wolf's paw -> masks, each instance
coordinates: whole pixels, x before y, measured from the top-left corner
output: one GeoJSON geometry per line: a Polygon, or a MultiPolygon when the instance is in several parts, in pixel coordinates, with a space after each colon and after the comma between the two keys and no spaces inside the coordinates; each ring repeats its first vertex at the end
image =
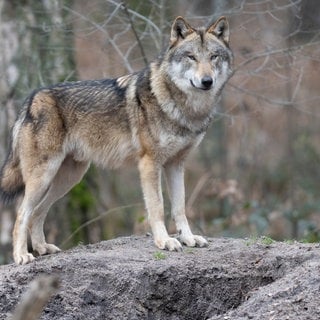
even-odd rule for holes
{"type": "Polygon", "coordinates": [[[197,235],[191,235],[185,236],[181,235],[180,234],[179,239],[181,242],[182,243],[189,247],[204,247],[208,246],[208,243],[206,239],[201,236],[197,235]]]}
{"type": "Polygon", "coordinates": [[[170,237],[166,237],[168,238],[157,240],[155,240],[155,242],[156,246],[160,249],[166,249],[170,251],[182,251],[182,247],[180,243],[177,239],[170,237]]]}
{"type": "Polygon", "coordinates": [[[24,254],[14,254],[14,259],[15,263],[20,265],[24,265],[31,262],[35,260],[35,258],[31,253],[28,253],[24,254]]]}
{"type": "Polygon", "coordinates": [[[38,252],[39,255],[43,255],[56,253],[61,251],[58,247],[52,244],[49,244],[45,243],[43,244],[34,246],[34,250],[38,252]]]}

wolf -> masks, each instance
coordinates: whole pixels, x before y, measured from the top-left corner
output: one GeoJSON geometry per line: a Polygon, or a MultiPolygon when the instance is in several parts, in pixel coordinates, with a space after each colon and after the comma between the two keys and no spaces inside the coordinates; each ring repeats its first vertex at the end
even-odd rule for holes
{"type": "Polygon", "coordinates": [[[186,219],[185,208],[184,164],[189,152],[200,144],[213,117],[215,104],[223,87],[232,74],[232,65],[233,55],[229,45],[229,25],[225,16],[206,27],[193,28],[183,17],[177,17],[172,25],[168,48],[156,59],[141,71],[113,79],[66,82],[35,90],[25,101],[22,109],[13,127],[9,153],[0,173],[0,193],[4,202],[9,202],[19,195],[23,195],[17,214],[13,232],[13,257],[16,264],[26,264],[36,259],[27,249],[27,239],[29,231],[33,250],[40,255],[55,253],[61,250],[57,246],[46,242],[43,227],[46,216],[51,205],[65,194],[82,179],[91,162],[106,168],[118,168],[131,162],[136,163],[138,167],[145,204],[155,244],[158,248],[173,251],[182,250],[182,245],[203,247],[207,245],[206,238],[193,234],[186,219]],[[169,236],[164,221],[164,210],[161,181],[161,172],[164,171],[170,196],[172,216],[175,221],[178,237],[169,236]]]}

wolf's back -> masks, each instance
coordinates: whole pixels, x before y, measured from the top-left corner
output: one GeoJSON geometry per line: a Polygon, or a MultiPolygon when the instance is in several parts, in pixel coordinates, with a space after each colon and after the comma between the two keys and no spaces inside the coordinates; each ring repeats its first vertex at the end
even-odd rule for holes
{"type": "Polygon", "coordinates": [[[5,162],[1,169],[0,174],[0,200],[7,204],[11,202],[19,195],[24,191],[24,183],[21,171],[19,154],[18,139],[20,128],[25,116],[25,112],[22,112],[19,118],[16,122],[13,128],[12,133],[12,137],[8,154],[5,162]]]}

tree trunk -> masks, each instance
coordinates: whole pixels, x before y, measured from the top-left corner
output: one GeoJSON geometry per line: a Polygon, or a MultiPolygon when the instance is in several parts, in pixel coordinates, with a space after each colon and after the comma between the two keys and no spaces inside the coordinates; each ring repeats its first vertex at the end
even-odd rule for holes
{"type": "MultiPolygon", "coordinates": [[[[22,102],[31,91],[39,86],[48,85],[70,78],[73,74],[74,66],[72,49],[70,51],[70,41],[69,37],[71,28],[66,23],[65,13],[57,1],[14,1],[0,0],[0,41],[1,45],[0,66],[0,95],[1,99],[0,112],[0,163],[4,162],[10,138],[10,129],[14,122],[22,102]]],[[[14,218],[13,209],[10,215],[0,207],[0,262],[6,262],[4,258],[8,250],[8,243],[12,243],[10,231],[14,218]]]]}

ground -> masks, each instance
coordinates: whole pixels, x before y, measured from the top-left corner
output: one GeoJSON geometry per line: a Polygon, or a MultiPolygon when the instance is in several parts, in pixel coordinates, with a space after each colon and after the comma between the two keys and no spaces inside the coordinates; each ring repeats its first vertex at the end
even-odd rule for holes
{"type": "Polygon", "coordinates": [[[151,236],[143,237],[125,237],[86,246],[80,246],[71,250],[39,258],[34,262],[25,266],[9,265],[0,266],[0,319],[5,319],[13,310],[33,279],[43,274],[57,275],[60,280],[60,289],[51,299],[42,314],[41,319],[55,320],[88,319],[155,319],[182,320],[269,319],[300,319],[320,319],[320,248],[319,244],[283,243],[273,242],[268,239],[208,239],[210,245],[206,248],[185,248],[183,252],[175,252],[161,251],[154,247],[151,236]]]}

